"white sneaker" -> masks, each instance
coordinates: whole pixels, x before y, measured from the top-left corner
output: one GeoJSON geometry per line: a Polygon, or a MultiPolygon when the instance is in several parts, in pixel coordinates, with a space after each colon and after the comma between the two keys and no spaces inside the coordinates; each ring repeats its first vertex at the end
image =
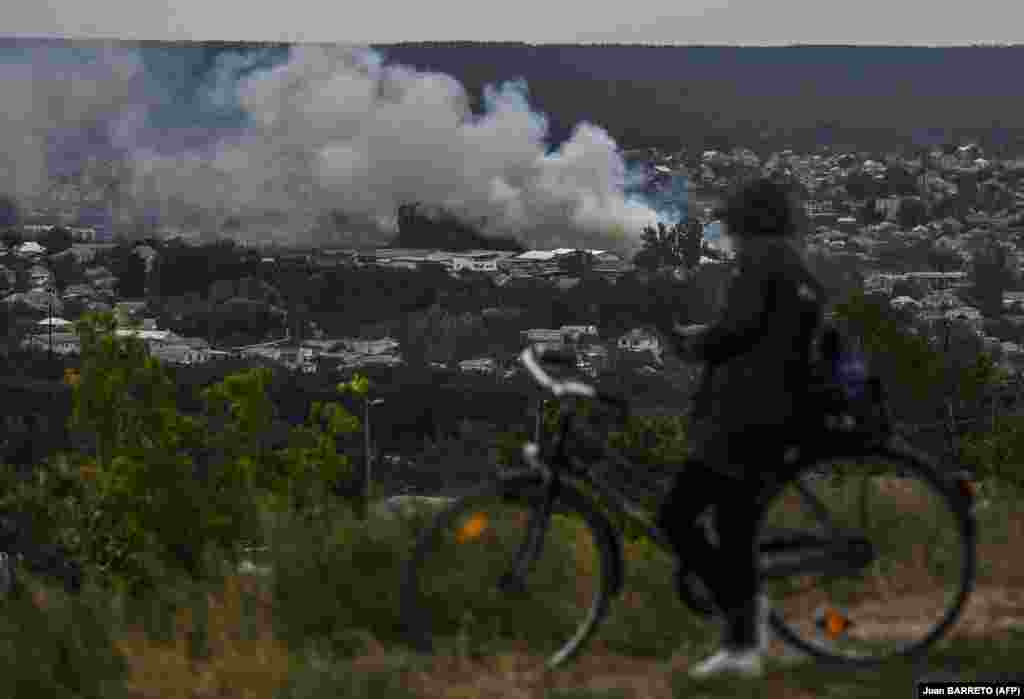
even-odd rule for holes
{"type": "Polygon", "coordinates": [[[759,648],[739,651],[722,650],[692,668],[689,673],[692,678],[699,679],[727,673],[735,673],[747,677],[760,677],[763,673],[762,655],[759,648]]]}

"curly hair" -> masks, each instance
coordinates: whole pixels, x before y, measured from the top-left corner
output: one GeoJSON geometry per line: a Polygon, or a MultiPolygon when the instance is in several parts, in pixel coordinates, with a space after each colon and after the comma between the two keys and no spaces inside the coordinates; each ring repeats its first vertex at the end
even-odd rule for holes
{"type": "Polygon", "coordinates": [[[742,236],[788,237],[798,233],[802,227],[802,211],[792,187],[767,178],[762,178],[740,184],[728,198],[723,209],[719,213],[731,235],[742,236]]]}

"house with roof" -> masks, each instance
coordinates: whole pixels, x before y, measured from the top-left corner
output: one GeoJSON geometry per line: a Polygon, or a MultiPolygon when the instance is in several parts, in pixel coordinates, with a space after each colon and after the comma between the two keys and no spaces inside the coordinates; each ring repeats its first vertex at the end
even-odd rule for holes
{"type": "Polygon", "coordinates": [[[520,332],[521,341],[525,344],[531,344],[542,343],[554,347],[560,347],[566,344],[567,340],[566,334],[560,329],[533,328],[520,332]]]}
{"type": "Polygon", "coordinates": [[[400,344],[398,341],[390,337],[375,339],[347,338],[340,340],[340,344],[349,351],[354,353],[366,355],[379,355],[388,353],[398,349],[400,344]]]}
{"type": "Polygon", "coordinates": [[[47,332],[35,333],[26,337],[22,342],[22,346],[28,348],[48,351],[51,347],[55,354],[67,355],[80,354],[81,350],[80,338],[76,333],[63,331],[59,332],[55,331],[51,333],[47,332]]]}
{"type": "Polygon", "coordinates": [[[474,373],[488,375],[493,374],[496,370],[497,366],[496,361],[492,358],[476,358],[460,361],[458,364],[460,371],[467,373],[474,373]]]}
{"type": "Polygon", "coordinates": [[[48,317],[37,322],[37,326],[45,328],[53,327],[56,328],[66,328],[74,325],[74,323],[65,319],[57,317],[48,317]]]}
{"type": "Polygon", "coordinates": [[[649,351],[659,356],[662,350],[660,339],[654,334],[639,328],[634,328],[617,339],[617,347],[621,350],[633,352],[640,352],[649,351]]]}
{"type": "Polygon", "coordinates": [[[91,298],[93,294],[93,290],[90,286],[83,284],[74,284],[66,287],[62,297],[66,301],[91,298]]]}
{"type": "Polygon", "coordinates": [[[33,258],[43,256],[46,252],[46,248],[35,241],[26,241],[17,247],[16,251],[19,256],[26,258],[33,258]]]}
{"type": "Polygon", "coordinates": [[[578,342],[584,338],[591,338],[596,339],[598,336],[598,330],[596,325],[563,325],[560,330],[564,337],[572,342],[578,342]]]}
{"type": "Polygon", "coordinates": [[[22,303],[37,311],[46,312],[51,312],[59,314],[63,312],[63,303],[56,295],[47,291],[38,289],[34,289],[27,292],[10,294],[2,300],[7,304],[22,303]]]}
{"type": "Polygon", "coordinates": [[[468,271],[485,273],[498,272],[498,256],[493,253],[454,253],[451,255],[448,267],[451,272],[456,272],[468,271]]]}

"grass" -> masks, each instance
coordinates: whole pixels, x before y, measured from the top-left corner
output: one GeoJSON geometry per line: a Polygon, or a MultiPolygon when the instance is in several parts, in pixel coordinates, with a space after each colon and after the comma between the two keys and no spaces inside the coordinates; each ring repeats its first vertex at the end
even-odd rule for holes
{"type": "MultiPolygon", "coordinates": [[[[270,534],[266,560],[276,573],[269,578],[229,574],[221,585],[202,590],[206,605],[192,592],[178,591],[166,601],[172,623],[161,630],[160,614],[145,614],[145,605],[128,610],[90,589],[78,601],[66,598],[40,581],[29,580],[32,595],[8,605],[0,627],[0,671],[19,696],[147,697],[223,697],[281,699],[328,697],[411,699],[415,697],[518,697],[533,699],[615,699],[649,697],[879,697],[912,691],[914,680],[923,677],[990,678],[1020,670],[1024,649],[1024,571],[1018,557],[1024,519],[1013,494],[985,488],[980,495],[990,502],[979,509],[979,587],[960,624],[921,663],[893,662],[879,669],[860,672],[809,663],[790,666],[774,661],[761,681],[723,680],[696,683],[686,676],[687,665],[715,648],[716,628],[689,613],[675,598],[669,557],[645,542],[626,542],[626,586],[596,638],[578,660],[558,672],[540,672],[530,666],[530,646],[495,641],[482,656],[453,649],[428,658],[415,655],[401,643],[396,605],[398,571],[409,550],[414,528],[401,521],[374,521],[368,526],[342,514],[329,524],[280,522],[270,534]]],[[[550,612],[542,607],[532,610],[539,629],[550,612]]]]}

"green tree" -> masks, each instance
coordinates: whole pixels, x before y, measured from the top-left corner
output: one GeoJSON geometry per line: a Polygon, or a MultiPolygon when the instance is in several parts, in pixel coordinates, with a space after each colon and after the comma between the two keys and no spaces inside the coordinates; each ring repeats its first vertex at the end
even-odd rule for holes
{"type": "Polygon", "coordinates": [[[983,314],[989,317],[997,317],[1001,315],[1003,294],[1013,283],[1012,273],[1009,266],[1009,259],[1006,250],[994,240],[990,240],[974,256],[972,261],[970,294],[983,314]]]}
{"type": "Polygon", "coordinates": [[[926,292],[922,285],[910,280],[900,280],[895,283],[891,294],[893,298],[897,298],[903,296],[909,297],[919,301],[925,297],[926,292]]]}
{"type": "Polygon", "coordinates": [[[594,257],[589,251],[583,250],[577,250],[560,257],[558,261],[559,268],[571,277],[582,279],[588,277],[594,263],[594,257]]]}
{"type": "Polygon", "coordinates": [[[960,269],[963,265],[963,261],[957,253],[949,248],[933,244],[927,255],[928,262],[928,266],[938,272],[943,273],[960,269]]]}
{"type": "Polygon", "coordinates": [[[862,206],[858,212],[858,220],[864,225],[871,225],[880,223],[885,220],[885,216],[883,212],[877,210],[876,203],[877,199],[872,198],[862,206]]]}
{"type": "Polygon", "coordinates": [[[897,216],[897,223],[904,229],[910,229],[928,222],[927,208],[922,200],[914,198],[906,198],[902,200],[897,216]]]}
{"type": "Polygon", "coordinates": [[[71,248],[73,243],[73,237],[70,230],[62,226],[55,226],[46,232],[38,241],[46,250],[48,254],[52,255],[61,253],[71,248]]]}
{"type": "Polygon", "coordinates": [[[683,263],[687,270],[693,270],[699,267],[701,257],[705,247],[703,235],[703,225],[699,220],[691,219],[685,226],[685,231],[680,240],[679,252],[683,263]]]}
{"type": "Polygon", "coordinates": [[[24,241],[24,237],[17,229],[9,228],[0,235],[0,240],[9,247],[13,247],[22,244],[24,241]]]}
{"type": "Polygon", "coordinates": [[[686,239],[686,232],[681,224],[669,227],[662,222],[658,222],[657,227],[647,226],[642,230],[642,248],[635,254],[633,262],[637,267],[648,271],[652,271],[666,267],[674,267],[684,265],[684,260],[680,248],[681,241],[686,239]]]}
{"type": "Polygon", "coordinates": [[[148,589],[168,575],[185,574],[193,578],[207,571],[203,565],[210,553],[232,557],[242,541],[261,537],[260,507],[293,508],[324,504],[349,463],[336,451],[341,435],[354,431],[359,425],[336,401],[316,405],[306,425],[290,434],[288,447],[277,451],[268,441],[276,410],[268,394],[272,373],[266,369],[249,369],[230,375],[200,392],[204,411],[189,416],[178,411],[175,377],[146,351],[140,340],[115,335],[116,322],[111,314],[88,315],[75,325],[82,342],[82,366],[74,378],[72,429],[95,435],[95,458],[71,457],[81,465],[86,486],[74,508],[81,551],[108,582],[134,590],[148,589]]]}
{"type": "Polygon", "coordinates": [[[144,260],[135,253],[132,245],[127,243],[116,247],[111,251],[110,260],[110,271],[117,279],[117,294],[123,298],[143,298],[146,293],[146,265],[144,260]]]}
{"type": "Polygon", "coordinates": [[[895,406],[909,411],[917,410],[940,395],[937,391],[943,372],[943,358],[928,342],[926,338],[910,333],[899,316],[889,305],[887,299],[875,295],[869,296],[858,290],[834,306],[837,322],[853,337],[859,340],[870,359],[873,371],[879,375],[890,389],[895,406]]]}

